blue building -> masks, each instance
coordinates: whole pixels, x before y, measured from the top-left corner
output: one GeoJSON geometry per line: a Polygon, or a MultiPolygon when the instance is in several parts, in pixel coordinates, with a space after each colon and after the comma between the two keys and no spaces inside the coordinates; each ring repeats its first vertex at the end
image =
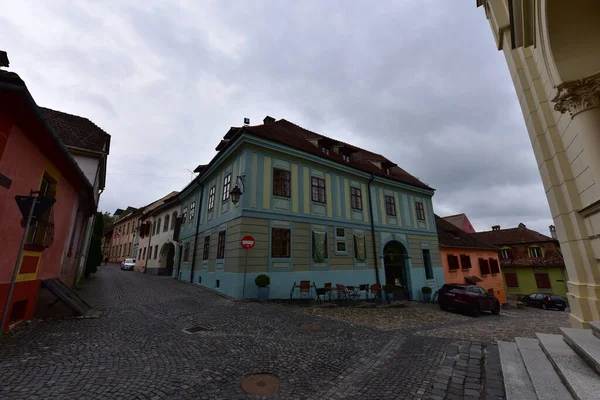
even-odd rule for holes
{"type": "Polygon", "coordinates": [[[217,147],[218,153],[209,164],[198,167],[199,176],[179,194],[182,217],[174,276],[237,297],[256,297],[255,276],[265,273],[271,277],[270,298],[287,298],[294,281],[311,280],[321,287],[327,282],[349,285],[394,283],[405,287],[411,299],[421,300],[421,288],[427,285],[435,289],[444,283],[444,275],[440,258],[432,201],[434,190],[382,156],[304,129],[288,121],[266,117],[262,125],[231,128],[217,147]],[[252,250],[243,250],[239,241],[246,235],[252,236],[256,243],[252,250]]]}

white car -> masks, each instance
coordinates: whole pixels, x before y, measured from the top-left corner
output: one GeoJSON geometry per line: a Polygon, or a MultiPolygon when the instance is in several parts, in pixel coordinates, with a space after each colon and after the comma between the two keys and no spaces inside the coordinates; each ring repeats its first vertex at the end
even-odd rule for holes
{"type": "Polygon", "coordinates": [[[128,270],[133,271],[135,266],[136,259],[128,258],[121,263],[121,270],[128,270]]]}

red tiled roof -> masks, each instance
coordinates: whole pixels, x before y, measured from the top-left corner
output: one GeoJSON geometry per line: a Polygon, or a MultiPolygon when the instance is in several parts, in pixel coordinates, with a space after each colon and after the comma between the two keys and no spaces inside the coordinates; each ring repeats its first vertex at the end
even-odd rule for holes
{"type": "Polygon", "coordinates": [[[325,158],[361,171],[424,189],[434,190],[383,156],[316,133],[303,128],[284,119],[275,122],[253,126],[245,126],[238,131],[240,134],[247,133],[257,137],[279,143],[320,157],[325,158]],[[322,149],[312,144],[309,140],[322,139],[338,143],[348,149],[352,149],[349,162],[345,161],[343,157],[331,151],[326,155],[322,149]],[[371,163],[371,161],[380,162],[383,164],[393,165],[389,168],[390,174],[371,163]]]}
{"type": "Polygon", "coordinates": [[[564,266],[564,260],[560,253],[556,252],[556,253],[537,258],[523,257],[514,258],[501,260],[501,266],[505,267],[532,266],[564,266]]]}
{"type": "Polygon", "coordinates": [[[516,244],[547,242],[555,241],[557,240],[527,228],[522,223],[519,227],[515,228],[486,231],[474,233],[478,238],[488,242],[497,246],[516,244]]]}
{"type": "Polygon", "coordinates": [[[442,218],[446,221],[456,226],[457,227],[462,229],[463,223],[464,225],[464,220],[466,216],[463,212],[460,214],[443,217],[442,218]]]}
{"type": "Polygon", "coordinates": [[[453,224],[436,215],[435,218],[439,244],[442,247],[465,248],[483,249],[498,250],[498,248],[491,244],[477,237],[473,234],[464,231],[453,224]]]}
{"type": "Polygon", "coordinates": [[[86,118],[42,107],[39,108],[45,117],[63,143],[67,146],[98,152],[109,153],[110,135],[86,118]]]}

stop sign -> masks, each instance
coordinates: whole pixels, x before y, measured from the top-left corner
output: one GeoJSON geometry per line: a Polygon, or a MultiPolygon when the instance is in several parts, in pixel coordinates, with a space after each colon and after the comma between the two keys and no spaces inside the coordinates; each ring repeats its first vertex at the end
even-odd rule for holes
{"type": "Polygon", "coordinates": [[[255,239],[251,236],[244,236],[241,240],[241,247],[246,250],[251,249],[254,247],[255,243],[255,239]]]}

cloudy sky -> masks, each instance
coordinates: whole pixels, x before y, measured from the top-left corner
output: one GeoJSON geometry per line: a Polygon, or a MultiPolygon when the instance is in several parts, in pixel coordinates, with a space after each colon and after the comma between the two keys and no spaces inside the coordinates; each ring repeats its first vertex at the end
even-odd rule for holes
{"type": "Polygon", "coordinates": [[[246,116],[256,125],[267,115],[285,118],[307,128],[383,154],[437,190],[434,199],[436,213],[443,215],[466,212],[477,230],[487,230],[491,225],[514,226],[521,222],[546,234],[552,220],[522,116],[502,53],[496,51],[492,34],[482,9],[475,7],[475,0],[317,1],[251,0],[204,1],[194,0],[14,1],[0,0],[0,49],[8,51],[12,70],[20,74],[39,105],[87,117],[112,135],[107,187],[99,206],[104,210],[144,205],[173,190],[179,190],[191,180],[190,170],[214,157],[214,148],[230,126],[240,126],[246,116]]]}

